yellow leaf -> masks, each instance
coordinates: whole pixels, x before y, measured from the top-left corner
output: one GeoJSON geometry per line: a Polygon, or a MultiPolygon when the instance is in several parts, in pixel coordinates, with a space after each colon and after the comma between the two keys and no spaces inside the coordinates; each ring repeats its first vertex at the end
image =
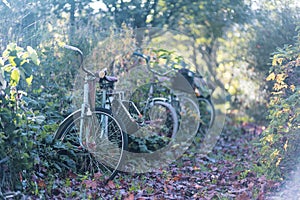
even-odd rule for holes
{"type": "Polygon", "coordinates": [[[276,77],[276,82],[280,83],[284,83],[283,82],[287,76],[286,75],[282,73],[283,74],[277,74],[276,77]]]}
{"type": "Polygon", "coordinates": [[[59,47],[63,47],[67,44],[65,42],[59,41],[58,44],[59,47]]]}
{"type": "Polygon", "coordinates": [[[291,84],[293,85],[290,85],[290,88],[293,93],[295,90],[295,85],[291,84]]]}
{"type": "Polygon", "coordinates": [[[10,85],[13,86],[17,86],[19,82],[20,78],[20,73],[18,69],[16,67],[14,70],[13,68],[11,75],[10,80],[11,78],[10,83],[10,85]]]}
{"type": "Polygon", "coordinates": [[[276,161],[276,166],[277,168],[280,163],[282,159],[283,158],[278,158],[277,163],[276,161]]]}
{"type": "Polygon", "coordinates": [[[8,59],[10,64],[14,67],[18,66],[17,65],[14,60],[16,57],[14,56],[10,56],[8,59]]]}
{"type": "Polygon", "coordinates": [[[274,58],[272,61],[272,66],[276,66],[277,64],[277,58],[274,58]]]}
{"type": "Polygon", "coordinates": [[[284,147],[283,147],[286,152],[287,150],[288,144],[288,140],[287,140],[284,145],[284,147]]]}
{"type": "Polygon", "coordinates": [[[281,152],[277,149],[276,149],[271,153],[270,157],[273,161],[279,154],[281,152]]]}
{"type": "Polygon", "coordinates": [[[237,93],[237,89],[235,87],[231,86],[229,86],[228,92],[232,95],[236,94],[237,93]]]}
{"type": "Polygon", "coordinates": [[[281,84],[277,83],[274,84],[273,88],[275,91],[279,91],[280,90],[289,87],[287,85],[282,82],[281,84]]]}
{"type": "Polygon", "coordinates": [[[271,94],[276,95],[283,94],[283,91],[278,91],[280,92],[271,92],[271,94]]]}
{"type": "Polygon", "coordinates": [[[277,61],[280,65],[282,65],[283,59],[284,58],[278,58],[277,61]]]}
{"type": "Polygon", "coordinates": [[[285,112],[289,112],[290,110],[290,108],[283,108],[282,111],[285,112]]]}
{"type": "Polygon", "coordinates": [[[266,141],[270,143],[273,143],[273,134],[271,134],[266,137],[265,138],[266,141]]]}
{"type": "Polygon", "coordinates": [[[273,71],[266,79],[267,81],[274,80],[275,80],[275,75],[273,71]]]}
{"type": "Polygon", "coordinates": [[[279,117],[282,113],[282,111],[280,110],[276,112],[276,117],[279,117]]]}

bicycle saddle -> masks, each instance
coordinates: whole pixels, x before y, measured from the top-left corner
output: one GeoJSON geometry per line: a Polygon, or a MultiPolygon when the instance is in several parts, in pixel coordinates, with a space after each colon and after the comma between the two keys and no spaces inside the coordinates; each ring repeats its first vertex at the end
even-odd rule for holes
{"type": "Polygon", "coordinates": [[[104,79],[109,82],[115,82],[119,79],[118,78],[114,76],[110,76],[106,75],[107,71],[106,67],[105,69],[104,69],[97,73],[98,77],[103,80],[104,79]]]}
{"type": "Polygon", "coordinates": [[[106,81],[111,82],[115,82],[119,79],[117,77],[113,76],[106,76],[104,77],[106,81]]]}

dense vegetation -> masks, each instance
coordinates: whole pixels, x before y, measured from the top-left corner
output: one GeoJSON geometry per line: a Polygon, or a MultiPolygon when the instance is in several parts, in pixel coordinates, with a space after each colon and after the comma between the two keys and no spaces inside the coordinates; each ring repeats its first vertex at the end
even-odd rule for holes
{"type": "MultiPolygon", "coordinates": [[[[64,1],[52,0],[40,1],[32,0],[0,1],[0,10],[2,27],[0,31],[0,84],[0,121],[0,192],[18,190],[37,195],[47,190],[57,192],[57,188],[63,185],[69,188],[83,183],[89,188],[96,187],[88,175],[74,180],[74,174],[68,173],[70,166],[63,165],[69,158],[57,158],[57,146],[52,144],[52,137],[59,124],[76,106],[73,101],[76,97],[77,61],[75,55],[60,47],[61,42],[79,46],[90,59],[87,63],[93,67],[101,65],[92,61],[104,50],[98,47],[105,46],[101,41],[111,36],[108,43],[115,48],[125,48],[125,46],[115,46],[113,34],[123,33],[119,28],[131,29],[149,26],[176,30],[175,37],[178,41],[167,41],[170,47],[178,48],[195,67],[195,71],[201,72],[217,91],[213,99],[216,103],[225,97],[230,105],[226,125],[239,128],[225,128],[218,144],[224,151],[221,157],[217,152],[217,145],[210,157],[216,156],[224,166],[233,153],[233,149],[223,148],[224,144],[234,139],[229,134],[236,134],[245,140],[254,138],[243,137],[243,127],[249,123],[256,124],[255,127],[266,127],[262,134],[255,135],[255,151],[258,162],[244,170],[239,171],[239,177],[258,176],[268,174],[267,178],[277,180],[285,177],[292,165],[297,162],[296,154],[299,150],[299,93],[299,73],[300,59],[299,30],[296,29],[299,18],[296,2],[291,0],[279,1],[263,1],[256,3],[249,0],[241,1],[190,1],[180,0],[175,3],[171,0],[125,1],[103,0],[102,6],[98,9],[92,0],[77,1],[73,0],[64,1]]],[[[168,177],[168,182],[181,179],[176,170],[174,178],[169,174],[160,171],[160,175],[168,177]]],[[[205,171],[215,172],[213,163],[209,162],[208,166],[193,164],[205,171]]],[[[107,189],[115,189],[122,186],[122,179],[115,184],[111,182],[107,189]]],[[[102,63],[111,63],[103,60],[112,51],[108,44],[102,63]]],[[[200,156],[193,152],[185,156],[197,156],[197,162],[200,156]]],[[[149,36],[154,39],[158,36],[154,34],[149,36]]],[[[240,153],[234,157],[243,155],[242,149],[240,153]]]]}
{"type": "Polygon", "coordinates": [[[266,171],[271,178],[279,178],[295,165],[299,160],[297,155],[299,152],[299,127],[300,118],[299,107],[299,94],[300,73],[299,69],[300,65],[300,51],[299,40],[296,44],[290,45],[283,48],[280,48],[273,54],[272,65],[269,76],[265,80],[272,82],[273,85],[268,108],[269,113],[268,118],[270,120],[269,124],[262,137],[261,142],[262,164],[267,168],[262,171],[266,171]]]}

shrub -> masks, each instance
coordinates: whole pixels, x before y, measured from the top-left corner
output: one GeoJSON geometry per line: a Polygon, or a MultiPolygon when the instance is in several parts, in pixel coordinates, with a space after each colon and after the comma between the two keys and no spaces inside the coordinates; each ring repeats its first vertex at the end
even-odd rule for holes
{"type": "Polygon", "coordinates": [[[2,163],[1,175],[2,185],[0,186],[9,189],[14,185],[19,189],[21,187],[20,183],[22,182],[24,170],[30,169],[33,165],[33,158],[30,153],[34,145],[34,133],[36,128],[35,124],[39,124],[43,120],[43,116],[38,115],[27,108],[27,102],[21,97],[26,95],[29,87],[31,86],[34,72],[37,68],[39,64],[39,60],[36,51],[28,46],[25,50],[14,43],[10,43],[0,58],[0,65],[2,80],[2,95],[0,100],[1,104],[0,109],[0,159],[7,159],[7,163],[2,163]]]}
{"type": "Polygon", "coordinates": [[[272,66],[269,74],[266,80],[272,83],[272,90],[268,107],[269,112],[268,116],[269,124],[265,131],[264,131],[260,140],[260,144],[262,156],[261,163],[265,173],[267,172],[269,178],[276,179],[281,178],[288,169],[292,166],[293,162],[296,162],[296,152],[299,152],[299,146],[300,136],[299,132],[300,124],[300,108],[299,104],[300,94],[300,44],[298,43],[292,46],[287,46],[281,49],[278,49],[278,52],[274,53],[272,61],[272,66]]]}

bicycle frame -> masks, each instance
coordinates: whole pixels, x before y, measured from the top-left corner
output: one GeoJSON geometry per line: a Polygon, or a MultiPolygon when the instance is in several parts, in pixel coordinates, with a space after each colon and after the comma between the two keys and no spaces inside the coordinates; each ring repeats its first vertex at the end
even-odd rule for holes
{"type": "MultiPolygon", "coordinates": [[[[71,50],[78,52],[80,56],[80,68],[86,73],[84,81],[83,94],[83,102],[81,106],[81,112],[80,127],[79,138],[79,142],[81,146],[85,146],[83,144],[82,138],[85,130],[84,129],[86,117],[88,117],[92,116],[92,112],[95,108],[95,85],[96,75],[92,72],[86,69],[83,65],[83,52],[79,49],[76,47],[65,45],[64,47],[71,50]]],[[[102,99],[106,99],[106,93],[105,92],[102,99]]],[[[103,135],[103,130],[101,130],[101,138],[103,135]]],[[[101,119],[101,122],[104,123],[106,121],[101,119]]],[[[105,127],[107,126],[103,126],[101,127],[105,127]]],[[[86,127],[89,128],[91,127],[86,127]]]]}
{"type": "MultiPolygon", "coordinates": [[[[90,90],[90,88],[91,82],[92,84],[95,79],[95,77],[91,77],[93,76],[87,74],[84,81],[84,89],[83,98],[83,102],[81,106],[81,112],[80,129],[80,134],[79,141],[81,146],[83,146],[82,139],[83,134],[84,130],[84,121],[86,116],[88,117],[92,116],[92,112],[91,108],[94,109],[93,105],[89,103],[94,102],[93,98],[90,97],[90,94],[92,94],[95,92],[91,93],[90,90]]],[[[94,89],[93,87],[92,89],[94,89]]]]}

